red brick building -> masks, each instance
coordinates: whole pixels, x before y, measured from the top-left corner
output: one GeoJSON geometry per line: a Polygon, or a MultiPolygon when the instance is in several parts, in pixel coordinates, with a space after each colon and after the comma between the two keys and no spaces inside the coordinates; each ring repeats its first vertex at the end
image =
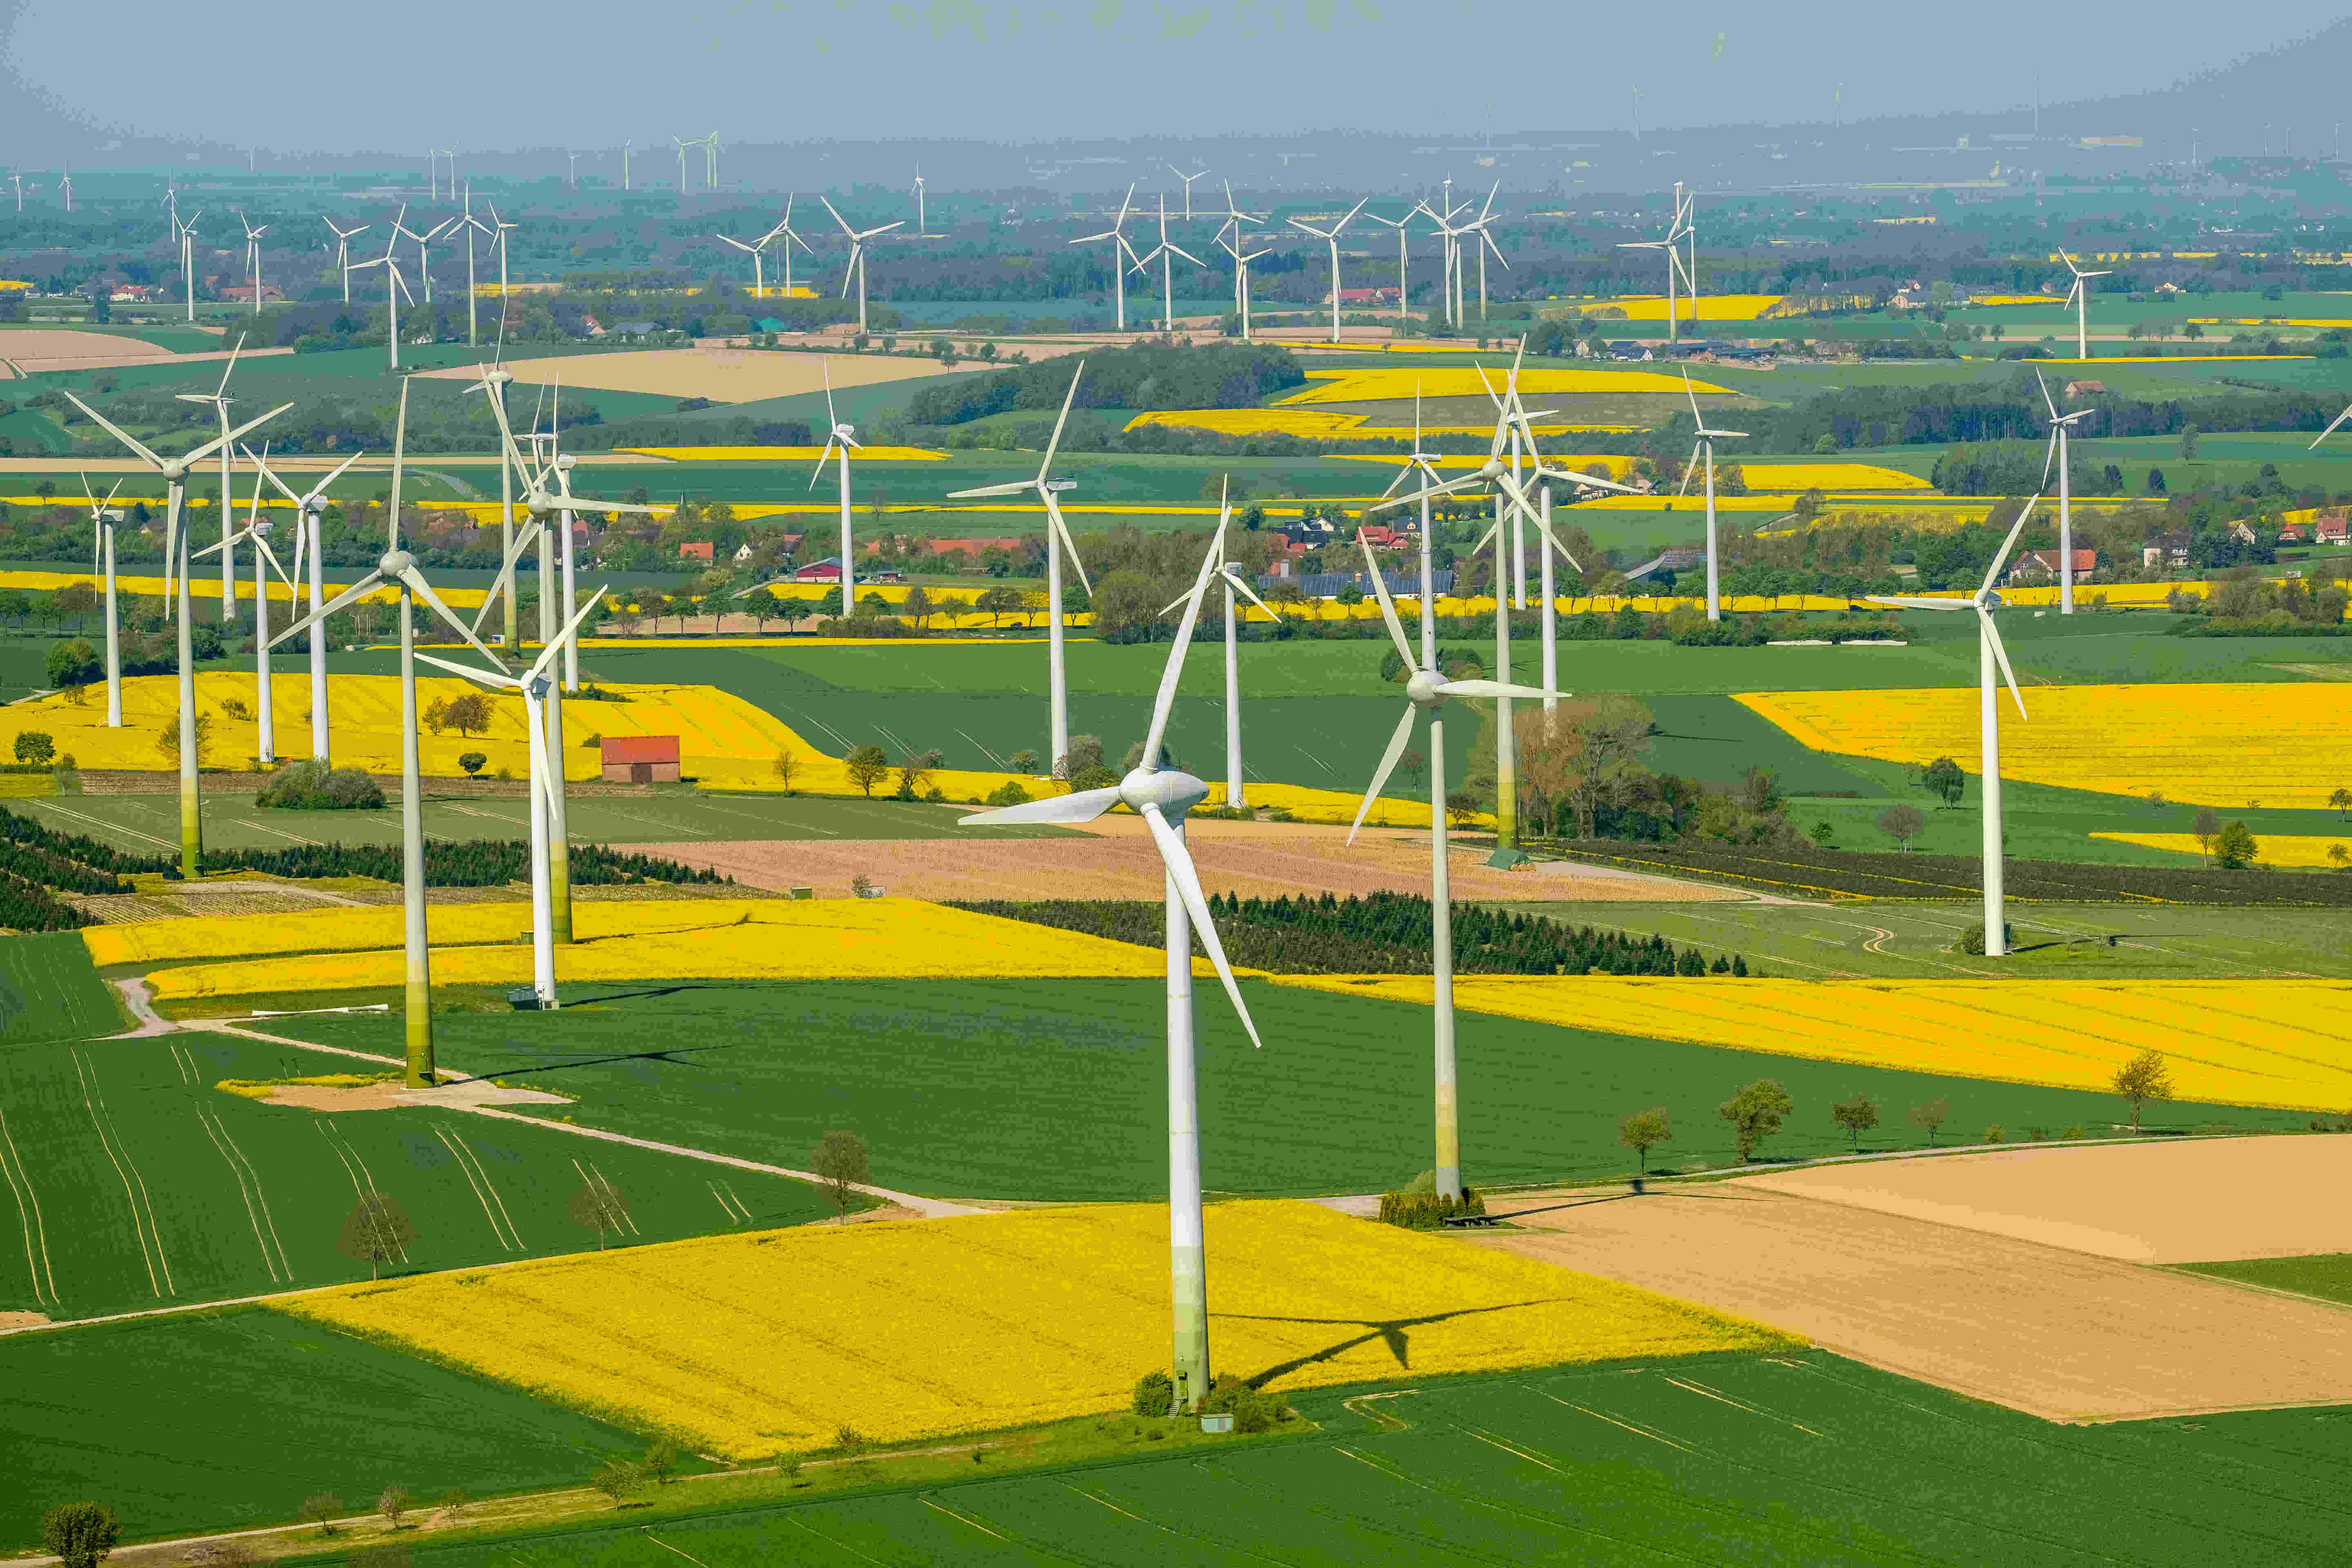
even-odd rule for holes
{"type": "Polygon", "coordinates": [[[679,781],[680,775],[680,741],[677,736],[618,736],[601,740],[602,776],[605,782],[639,784],[679,781]]]}

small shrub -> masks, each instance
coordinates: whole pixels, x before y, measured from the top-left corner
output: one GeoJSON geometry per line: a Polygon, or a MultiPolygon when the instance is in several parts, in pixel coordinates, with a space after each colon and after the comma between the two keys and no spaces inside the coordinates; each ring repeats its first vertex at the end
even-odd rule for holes
{"type": "Polygon", "coordinates": [[[989,807],[997,808],[1027,803],[1032,798],[1025,787],[1017,781],[1009,780],[986,797],[985,804],[989,807]]]}
{"type": "Polygon", "coordinates": [[[837,1428],[833,1446],[842,1453],[851,1455],[863,1454],[871,1445],[871,1440],[857,1429],[848,1425],[843,1425],[837,1428]]]}
{"type": "Polygon", "coordinates": [[[254,798],[257,807],[297,810],[369,810],[383,808],[386,803],[383,789],[372,775],[358,769],[331,769],[317,761],[305,759],[286,764],[271,776],[254,798]]]}
{"type": "Polygon", "coordinates": [[[1136,1384],[1132,1397],[1133,1414],[1148,1417],[1165,1417],[1171,1414],[1174,1398],[1174,1387],[1170,1374],[1164,1370],[1154,1369],[1142,1375],[1136,1384]]]}
{"type": "Polygon", "coordinates": [[[2078,1124],[2068,1128],[2059,1134],[2059,1141],[2081,1141],[2089,1139],[2094,1135],[2089,1129],[2078,1124]]]}
{"type": "Polygon", "coordinates": [[[1289,1412],[1278,1398],[1267,1394],[1234,1374],[1227,1373],[1214,1377],[1209,1395],[1202,1403],[1202,1413],[1230,1413],[1234,1416],[1235,1431],[1245,1434],[1261,1433],[1271,1429],[1279,1420],[1287,1418],[1289,1412]]]}
{"type": "Polygon", "coordinates": [[[1983,956],[1986,951],[1986,926],[1980,920],[1969,924],[1954,942],[1952,951],[1964,955],[1983,956]]]}
{"type": "Polygon", "coordinates": [[[2001,1125],[1997,1123],[1988,1126],[1982,1137],[1982,1142],[1989,1144],[2001,1143],[2008,1141],[2005,1131],[2001,1125]]]}
{"type": "Polygon", "coordinates": [[[1413,1229],[1438,1229],[1449,1218],[1483,1215],[1486,1212],[1483,1197],[1466,1185],[1458,1202],[1431,1191],[1423,1192],[1410,1189],[1382,1194],[1379,1218],[1383,1223],[1413,1229]]]}
{"type": "Polygon", "coordinates": [[[335,1521],[345,1511],[343,1503],[338,1496],[331,1492],[314,1495],[305,1500],[298,1510],[297,1517],[301,1521],[317,1525],[322,1536],[331,1537],[340,1529],[335,1521]]]}
{"type": "Polygon", "coordinates": [[[457,761],[468,776],[478,775],[488,761],[486,754],[477,751],[469,751],[460,754],[457,761]]]}

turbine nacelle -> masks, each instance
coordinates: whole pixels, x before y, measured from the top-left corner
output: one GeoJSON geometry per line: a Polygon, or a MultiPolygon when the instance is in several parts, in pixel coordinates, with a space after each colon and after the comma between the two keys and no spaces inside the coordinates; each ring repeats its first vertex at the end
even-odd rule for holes
{"type": "Polygon", "coordinates": [[[1139,813],[1148,805],[1157,805],[1171,823],[1206,798],[1210,787],[1201,779],[1176,769],[1157,770],[1141,765],[1124,776],[1118,786],[1120,801],[1139,813]]]}
{"type": "Polygon", "coordinates": [[[396,579],[415,567],[415,556],[405,550],[394,549],[386,552],[379,562],[378,570],[383,576],[396,579]]]}
{"type": "Polygon", "coordinates": [[[1440,675],[1432,670],[1416,668],[1411,671],[1405,684],[1405,694],[1409,702],[1414,707],[1424,711],[1431,711],[1442,707],[1447,698],[1444,689],[1446,683],[1440,675]]]}

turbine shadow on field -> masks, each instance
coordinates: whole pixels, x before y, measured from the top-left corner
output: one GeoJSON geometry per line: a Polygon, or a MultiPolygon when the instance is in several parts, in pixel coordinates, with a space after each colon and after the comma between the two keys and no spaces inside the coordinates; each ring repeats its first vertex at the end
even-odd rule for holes
{"type": "Polygon", "coordinates": [[[1210,1316],[1235,1321],[1334,1326],[1363,1326],[1368,1331],[1339,1342],[1321,1350],[1272,1366],[1244,1379],[1252,1387],[1262,1387],[1283,1375],[1333,1358],[1378,1338],[1385,1343],[1402,1369],[1410,1369],[1408,1330],[1456,1319],[1540,1304],[1539,1300],[1531,1300],[1394,1320],[1317,1319],[1213,1312],[1210,1316]]]}

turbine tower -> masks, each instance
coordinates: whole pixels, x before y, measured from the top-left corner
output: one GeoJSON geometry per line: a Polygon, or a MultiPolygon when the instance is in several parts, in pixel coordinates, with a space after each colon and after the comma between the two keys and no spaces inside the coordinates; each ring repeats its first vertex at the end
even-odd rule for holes
{"type": "Polygon", "coordinates": [[[877,236],[903,226],[903,219],[862,231],[853,229],[825,198],[821,195],[820,200],[834,217],[849,243],[849,255],[844,276],[841,292],[845,299],[853,276],[856,281],[858,302],[858,326],[861,334],[867,330],[867,242],[877,236]]]}
{"type": "Polygon", "coordinates": [[[372,226],[362,225],[349,230],[341,229],[332,219],[321,218],[337,237],[338,246],[337,263],[341,275],[343,303],[350,304],[350,275],[351,269],[349,240],[367,231],[372,226]]]}
{"type": "MultiPolygon", "coordinates": [[[[221,538],[225,546],[234,528],[231,514],[233,500],[230,466],[232,452],[227,443],[229,398],[225,394],[245,340],[240,334],[215,395],[174,395],[177,400],[211,405],[215,410],[221,433],[220,507],[221,538]]],[[[225,625],[236,621],[236,593],[233,552],[225,552],[221,563],[222,584],[220,619],[225,625]]]]}
{"type": "Polygon", "coordinates": [[[1203,265],[1199,259],[1171,242],[1166,234],[1167,216],[1163,195],[1160,199],[1159,215],[1160,242],[1155,248],[1139,258],[1130,270],[1140,271],[1154,258],[1160,260],[1163,273],[1163,332],[1172,333],[1172,258],[1180,255],[1197,267],[1203,265]]]}
{"type": "Polygon", "coordinates": [[[2061,615],[2074,614],[2074,565],[2071,525],[2071,481],[2069,443],[2072,425],[2098,412],[2095,408],[2085,408],[2065,416],[2059,415],[2040,371],[2036,370],[2037,382],[2048,410],[2051,436],[2046,457],[2042,489],[2046,493],[2053,466],[2056,468],[2059,485],[2059,548],[2058,578],[2061,615]]]}
{"type": "Polygon", "coordinates": [[[2086,271],[2077,267],[2071,257],[2062,249],[2061,258],[2069,268],[2073,281],[2064,303],[2073,303],[2078,311],[2078,359],[2088,361],[2086,316],[2088,279],[2110,274],[2108,269],[2086,271]]]}
{"type": "Polygon", "coordinates": [[[1706,615],[1708,621],[1720,621],[1719,573],[1714,443],[1717,438],[1745,438],[1748,433],[1708,427],[1696,401],[1686,368],[1683,374],[1696,431],[1692,457],[1676,489],[1679,497],[1689,481],[1691,468],[1704,457],[1706,512],[1706,615]]]}
{"type": "Polygon", "coordinates": [[[1981,874],[1985,931],[1984,952],[1987,957],[2002,957],[2008,951],[2004,920],[2002,810],[1999,742],[1998,673],[2007,681],[2021,720],[2027,717],[2011,663],[1990,613],[2002,603],[1993,587],[2041,497],[2036,496],[2022,509],[1976,594],[1966,599],[1870,595],[1870,602],[1902,608],[1939,611],[1973,610],[1978,618],[1979,639],[1979,707],[1982,802],[1981,874]]]}
{"type": "Polygon", "coordinates": [[[240,210],[238,217],[246,231],[247,269],[252,294],[252,313],[258,315],[261,286],[259,237],[268,232],[268,226],[255,227],[240,210]]]}
{"type": "Polygon", "coordinates": [[[1190,194],[1192,183],[1203,176],[1210,171],[1203,169],[1188,175],[1172,164],[1163,164],[1183,183],[1184,217],[1187,222],[1193,220],[1190,194]]]}
{"type": "Polygon", "coordinates": [[[105,615],[105,674],[107,692],[107,727],[122,728],[120,647],[114,527],[125,514],[112,504],[122,482],[118,480],[102,504],[94,497],[86,471],[82,477],[90,509],[93,530],[94,573],[102,572],[105,615]]]}
{"type": "Polygon", "coordinates": [[[917,164],[912,188],[912,192],[918,209],[918,230],[919,237],[929,237],[928,227],[925,181],[917,164]]]}
{"type": "Polygon", "coordinates": [[[1197,1101],[1192,950],[1196,934],[1255,1047],[1261,1043],[1222,946],[1183,835],[1184,814],[1205,799],[1209,787],[1201,780],[1164,763],[1163,742],[1173,700],[1209,582],[1223,555],[1228,505],[1203,560],[1165,668],[1139,764],[1114,786],[1048,798],[962,817],[964,825],[1033,823],[1078,824],[1092,820],[1117,805],[1125,805],[1143,819],[1165,868],[1171,1268],[1174,1404],[1179,1414],[1197,1410],[1211,1386],[1211,1368],[1197,1101]]]}
{"type": "Polygon", "coordinates": [[[1047,574],[1049,722],[1048,770],[1060,777],[1068,749],[1067,695],[1065,658],[1065,614],[1063,608],[1062,555],[1065,551],[1091,595],[1091,586],[1058,505],[1057,493],[1071,483],[1051,474],[1059,440],[1086,366],[1082,359],[1074,374],[1044,458],[1034,479],[950,492],[948,499],[972,499],[1019,494],[1034,490],[1047,515],[1047,574]]]}
{"type": "Polygon", "coordinates": [[[754,262],[755,275],[755,299],[764,299],[763,251],[766,245],[774,237],[777,231],[772,230],[749,244],[722,234],[712,237],[749,255],[754,262]]]}
{"type": "Polygon", "coordinates": [[[840,615],[844,619],[854,614],[854,552],[850,451],[861,447],[855,437],[854,426],[841,420],[835,411],[829,377],[829,361],[822,362],[828,408],[827,441],[813,471],[809,489],[814,489],[828,457],[837,456],[840,552],[837,576],[840,597],[840,615]]]}
{"type": "Polygon", "coordinates": [[[1114,253],[1111,269],[1115,292],[1117,331],[1126,331],[1124,309],[1124,279],[1129,263],[1137,259],[1135,252],[1123,235],[1123,226],[1130,209],[1133,188],[1132,183],[1121,203],[1113,228],[1101,233],[1078,237],[1066,242],[1073,245],[1109,240],[1113,245],[1114,253]]]}
{"type": "Polygon", "coordinates": [[[1410,211],[1403,217],[1392,220],[1376,214],[1365,215],[1373,221],[1391,226],[1395,230],[1399,244],[1399,297],[1396,312],[1401,320],[1406,313],[1406,302],[1409,286],[1409,264],[1407,253],[1407,229],[1413,212],[1410,211]]]}
{"type": "Polygon", "coordinates": [[[326,660],[326,627],[319,614],[323,605],[323,518],[329,487],[364,455],[357,450],[305,493],[298,496],[264,463],[259,472],[296,508],[297,529],[292,584],[299,598],[306,561],[310,615],[309,636],[312,760],[325,765],[331,763],[329,690],[326,660]]]}
{"type": "Polygon", "coordinates": [[[1340,299],[1341,279],[1337,238],[1365,204],[1360,199],[1348,214],[1327,229],[1319,229],[1297,218],[1286,220],[1294,227],[1327,241],[1329,253],[1332,328],[1331,342],[1340,342],[1340,299]]]}

